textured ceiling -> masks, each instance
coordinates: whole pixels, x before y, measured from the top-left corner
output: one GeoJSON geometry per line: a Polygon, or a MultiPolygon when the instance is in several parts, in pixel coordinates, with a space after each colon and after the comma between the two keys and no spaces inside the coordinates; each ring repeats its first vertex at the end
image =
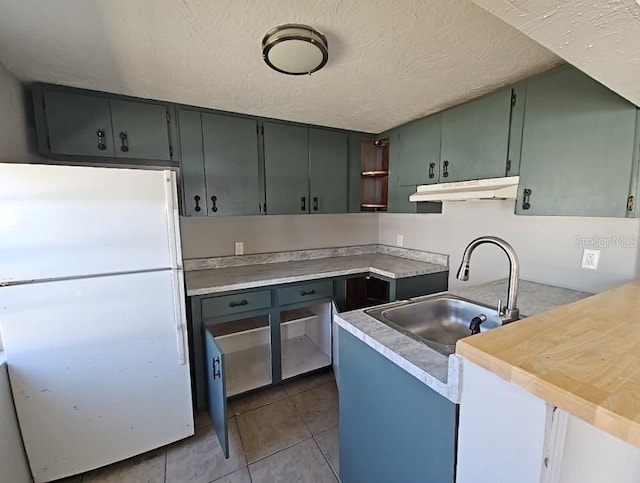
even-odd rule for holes
{"type": "Polygon", "coordinates": [[[474,97],[556,65],[560,59],[507,24],[467,0],[374,0],[366,1],[324,0],[264,0],[260,1],[170,0],[145,1],[125,0],[0,0],[0,61],[23,81],[42,81],[308,123],[376,133],[474,97]],[[310,24],[327,35],[330,52],[329,64],[313,76],[284,76],[269,69],[261,60],[260,43],[265,32],[277,25],[290,22],[310,24]]]}
{"type": "Polygon", "coordinates": [[[588,2],[581,0],[472,0],[476,3],[560,56],[609,88],[635,104],[640,106],[640,6],[635,0],[596,0],[588,2]]]}

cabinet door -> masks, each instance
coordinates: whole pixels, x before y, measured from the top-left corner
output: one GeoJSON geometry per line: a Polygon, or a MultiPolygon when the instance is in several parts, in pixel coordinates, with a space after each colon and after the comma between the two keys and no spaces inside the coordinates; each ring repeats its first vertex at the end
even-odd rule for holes
{"type": "Polygon", "coordinates": [[[399,185],[404,186],[411,186],[438,183],[439,179],[441,131],[441,116],[439,114],[418,120],[403,126],[399,130],[399,153],[397,170],[399,185]]]}
{"type": "Polygon", "coordinates": [[[208,410],[222,449],[226,458],[229,458],[228,425],[227,427],[227,404],[225,374],[225,356],[216,341],[212,333],[204,325],[202,328],[204,336],[205,346],[205,364],[207,387],[207,400],[208,410]]]}
{"type": "Polygon", "coordinates": [[[347,213],[347,173],[348,169],[347,154],[347,133],[312,128],[309,131],[309,158],[311,213],[347,213]]]}
{"type": "Polygon", "coordinates": [[[96,156],[114,156],[114,148],[109,107],[109,102],[107,98],[65,93],[53,91],[45,91],[44,96],[45,112],[48,130],[49,148],[52,154],[96,156]]]}
{"type": "Polygon", "coordinates": [[[450,109],[442,113],[441,182],[446,182],[499,177],[505,176],[507,160],[511,106],[511,89],[498,92],[450,109]]]}
{"type": "Polygon", "coordinates": [[[167,161],[171,159],[169,137],[167,108],[163,105],[140,102],[111,99],[110,103],[112,122],[114,134],[115,152],[116,157],[167,161]]]}
{"type": "Polygon", "coordinates": [[[308,128],[282,124],[264,122],[264,150],[267,214],[295,214],[308,213],[310,208],[309,197],[309,175],[308,128]]]}
{"type": "Polygon", "coordinates": [[[340,373],[339,394],[340,416],[339,424],[340,480],[344,483],[432,482],[453,483],[456,439],[456,405],[435,392],[413,376],[340,327],[338,344],[340,373]]]}
{"type": "Polygon", "coordinates": [[[202,128],[204,147],[204,156],[209,215],[250,215],[259,214],[259,193],[257,127],[256,120],[204,113],[202,113],[202,128]]]}
{"type": "Polygon", "coordinates": [[[528,83],[521,157],[519,198],[516,207],[516,214],[547,215],[625,216],[630,183],[634,144],[636,108],[619,96],[577,70],[564,68],[551,72],[528,83]],[[524,189],[530,190],[529,200],[524,199],[524,189]]]}
{"type": "Polygon", "coordinates": [[[205,175],[201,115],[199,111],[180,110],[178,114],[179,120],[179,129],[181,152],[181,175],[185,205],[186,216],[207,216],[207,195],[205,185],[205,175]]]}

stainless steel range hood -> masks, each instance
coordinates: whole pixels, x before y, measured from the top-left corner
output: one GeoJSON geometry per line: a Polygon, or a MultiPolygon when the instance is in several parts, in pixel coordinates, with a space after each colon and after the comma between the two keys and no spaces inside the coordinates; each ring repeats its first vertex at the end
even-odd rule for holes
{"type": "Polygon", "coordinates": [[[436,201],[458,201],[492,199],[516,199],[518,190],[519,176],[514,176],[510,177],[505,177],[446,183],[418,186],[416,192],[410,196],[409,200],[413,202],[436,201]]]}

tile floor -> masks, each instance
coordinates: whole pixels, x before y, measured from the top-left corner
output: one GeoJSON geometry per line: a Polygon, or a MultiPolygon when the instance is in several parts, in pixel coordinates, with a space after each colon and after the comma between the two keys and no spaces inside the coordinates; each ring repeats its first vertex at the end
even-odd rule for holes
{"type": "Polygon", "coordinates": [[[195,436],[165,447],[98,470],[61,481],[68,483],[84,482],[101,483],[275,483],[334,483],[338,481],[338,401],[335,380],[331,371],[297,380],[279,387],[268,389],[230,402],[228,406],[230,455],[228,460],[224,458],[207,412],[195,414],[195,436]]]}

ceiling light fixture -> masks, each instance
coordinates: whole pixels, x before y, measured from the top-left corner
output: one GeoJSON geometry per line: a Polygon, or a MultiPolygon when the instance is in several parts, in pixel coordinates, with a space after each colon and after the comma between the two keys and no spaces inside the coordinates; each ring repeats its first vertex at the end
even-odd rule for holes
{"type": "Polygon", "coordinates": [[[262,52],[265,63],[278,72],[291,75],[309,75],[321,69],[328,62],[328,45],[326,37],[321,33],[309,26],[300,24],[285,24],[274,28],[265,35],[262,41],[262,52]]]}

